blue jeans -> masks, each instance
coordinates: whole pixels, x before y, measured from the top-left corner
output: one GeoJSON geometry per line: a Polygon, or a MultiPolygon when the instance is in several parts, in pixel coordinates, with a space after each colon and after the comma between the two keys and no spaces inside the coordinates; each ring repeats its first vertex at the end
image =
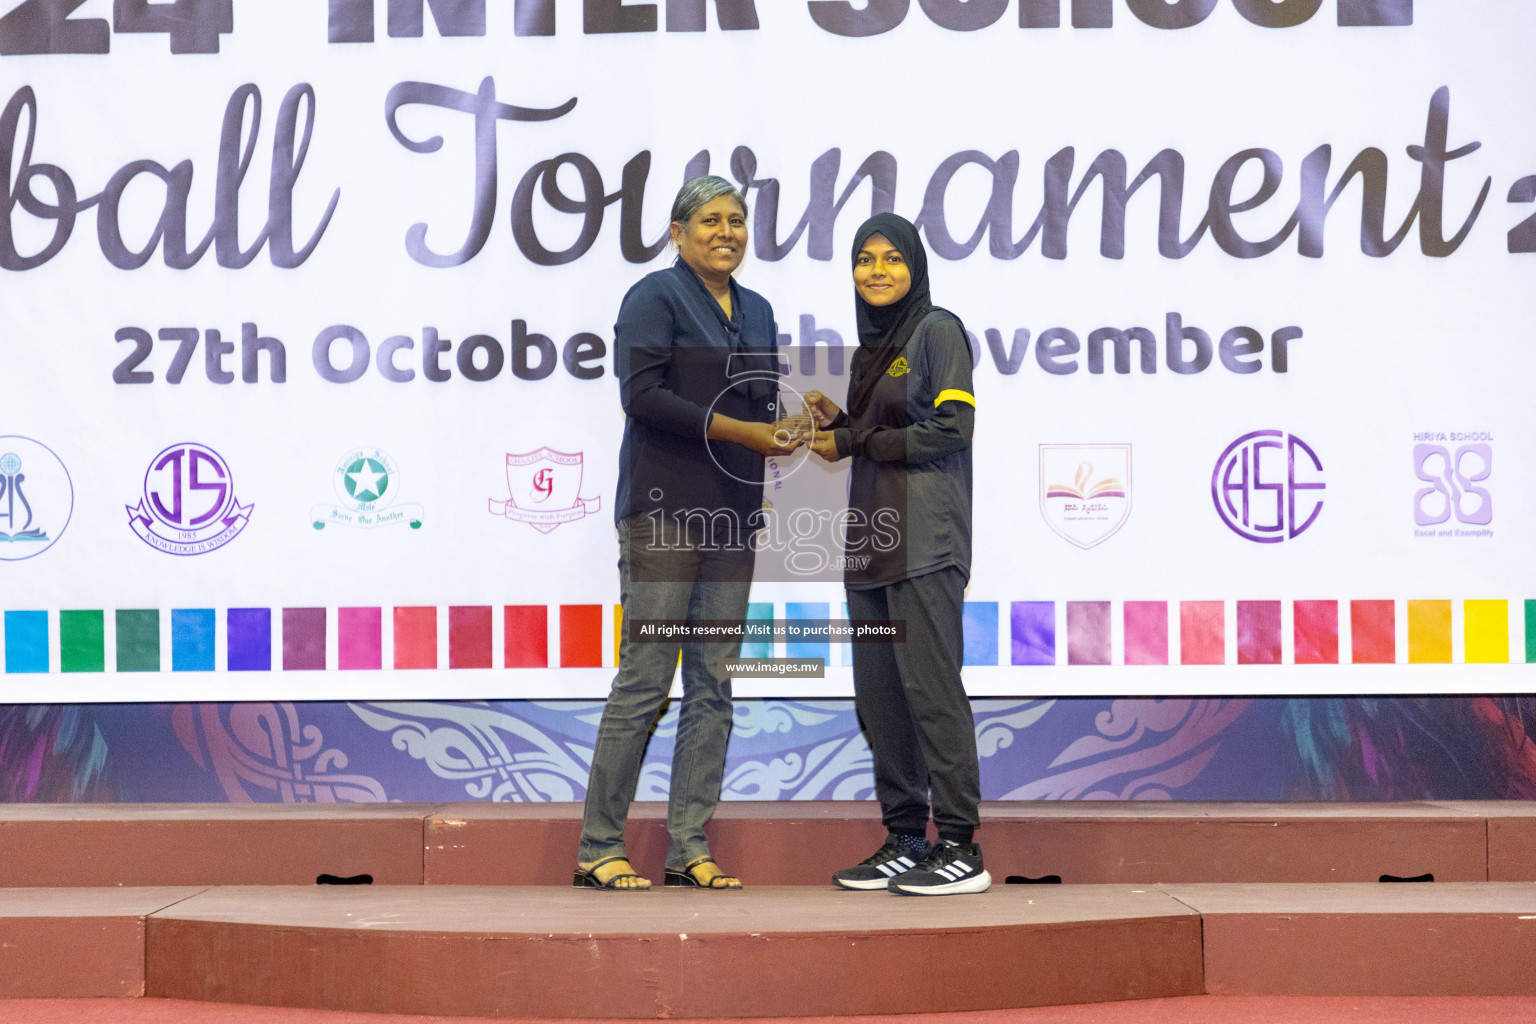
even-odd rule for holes
{"type": "Polygon", "coordinates": [[[667,870],[682,871],[689,862],[709,852],[703,828],[718,802],[733,711],[730,680],[719,662],[739,656],[740,640],[704,643],[638,642],[631,637],[631,623],[645,619],[745,621],[753,563],[752,550],[704,550],[696,543],[656,544],[654,520],[639,514],[619,524],[621,594],[623,621],[618,670],[602,715],[590,773],[578,859],[584,863],[625,854],[623,835],[629,807],[633,801],[650,732],[670,689],[681,648],[683,692],[669,787],[667,870]]]}

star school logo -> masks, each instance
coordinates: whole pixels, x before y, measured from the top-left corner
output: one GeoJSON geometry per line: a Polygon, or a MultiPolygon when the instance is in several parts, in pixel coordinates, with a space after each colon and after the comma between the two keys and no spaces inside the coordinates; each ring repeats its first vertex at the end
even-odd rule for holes
{"type": "Polygon", "coordinates": [[[910,372],[910,367],[907,359],[903,356],[899,356],[891,365],[887,371],[888,376],[895,378],[903,376],[910,372]]]}
{"type": "Polygon", "coordinates": [[[359,457],[349,461],[342,473],[346,493],[361,504],[374,505],[388,489],[390,475],[386,466],[379,458],[359,457]]]}
{"type": "Polygon", "coordinates": [[[1113,536],[1128,519],[1131,503],[1131,444],[1079,445],[1040,445],[1041,514],[1053,531],[1081,549],[1092,548],[1113,536]]]}
{"type": "Polygon", "coordinates": [[[231,469],[218,453],[198,443],[179,443],[163,450],[152,459],[145,477],[142,499],[137,507],[125,505],[132,529],[141,540],[163,553],[185,556],[204,554],[224,546],[240,534],[248,524],[254,505],[241,505],[236,497],[231,469]]]}
{"type": "Polygon", "coordinates": [[[310,514],[312,524],[317,531],[334,524],[366,529],[406,523],[414,530],[421,527],[424,512],[419,504],[393,504],[400,490],[400,475],[395,462],[388,454],[376,447],[363,446],[347,451],[335,464],[332,474],[334,490],[342,505],[320,504],[313,506],[310,514]]]}
{"type": "Polygon", "coordinates": [[[601,497],[583,498],[579,496],[583,473],[583,453],[562,453],[543,447],[535,451],[523,454],[506,453],[506,474],[509,496],[507,500],[489,499],[489,509],[491,514],[526,523],[542,533],[549,533],[564,523],[575,521],[598,511],[601,506],[601,497]]]}
{"type": "Polygon", "coordinates": [[[0,436],[0,561],[21,561],[41,554],[59,539],[71,519],[73,503],[72,481],[61,460],[47,447],[29,438],[17,436],[0,436]]]}

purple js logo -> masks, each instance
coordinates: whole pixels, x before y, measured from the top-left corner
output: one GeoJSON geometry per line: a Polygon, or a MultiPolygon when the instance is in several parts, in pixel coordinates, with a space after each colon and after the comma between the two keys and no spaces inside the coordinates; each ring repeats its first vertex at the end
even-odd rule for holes
{"type": "Polygon", "coordinates": [[[196,443],[180,443],[161,451],[151,462],[145,478],[143,497],[137,507],[126,506],[134,533],[156,550],[182,556],[203,554],[226,545],[243,531],[255,506],[241,505],[236,498],[232,473],[227,463],[214,450],[196,443]]]}
{"type": "Polygon", "coordinates": [[[1321,477],[1323,468],[1317,455],[1302,439],[1278,430],[1258,430],[1246,434],[1231,443],[1218,458],[1212,477],[1212,497],[1221,520],[1238,535],[1257,543],[1278,543],[1298,536],[1311,526],[1323,508],[1322,492],[1326,486],[1321,477]]]}
{"type": "Polygon", "coordinates": [[[1488,479],[1492,472],[1492,445],[1487,443],[1464,444],[1452,450],[1443,445],[1420,443],[1414,447],[1414,466],[1417,479],[1431,485],[1416,492],[1414,502],[1414,518],[1417,526],[1424,527],[1445,523],[1454,514],[1460,524],[1486,526],[1492,522],[1492,498],[1488,490],[1474,485],[1488,479]]]}

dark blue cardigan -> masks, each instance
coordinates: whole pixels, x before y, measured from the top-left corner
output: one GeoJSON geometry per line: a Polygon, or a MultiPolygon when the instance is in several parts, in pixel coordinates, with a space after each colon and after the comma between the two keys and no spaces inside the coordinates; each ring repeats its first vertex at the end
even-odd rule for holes
{"type": "Polygon", "coordinates": [[[740,420],[770,422],[777,418],[777,330],[771,305],[761,296],[731,281],[733,316],[729,319],[694,271],[679,259],[670,267],[647,275],[626,293],[615,327],[616,368],[626,420],[615,505],[616,522],[638,514],[731,511],[745,528],[761,505],[764,458],[739,445],[705,439],[711,411],[740,420]]]}

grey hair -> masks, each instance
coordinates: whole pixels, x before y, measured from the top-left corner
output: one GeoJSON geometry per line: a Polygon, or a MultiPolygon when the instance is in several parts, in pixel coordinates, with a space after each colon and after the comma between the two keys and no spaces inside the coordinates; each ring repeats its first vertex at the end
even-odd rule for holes
{"type": "Polygon", "coordinates": [[[742,193],[728,180],[716,175],[703,175],[687,181],[677,193],[671,212],[671,222],[685,227],[702,207],[720,197],[731,196],[741,207],[744,216],[748,212],[746,200],[742,193]]]}

